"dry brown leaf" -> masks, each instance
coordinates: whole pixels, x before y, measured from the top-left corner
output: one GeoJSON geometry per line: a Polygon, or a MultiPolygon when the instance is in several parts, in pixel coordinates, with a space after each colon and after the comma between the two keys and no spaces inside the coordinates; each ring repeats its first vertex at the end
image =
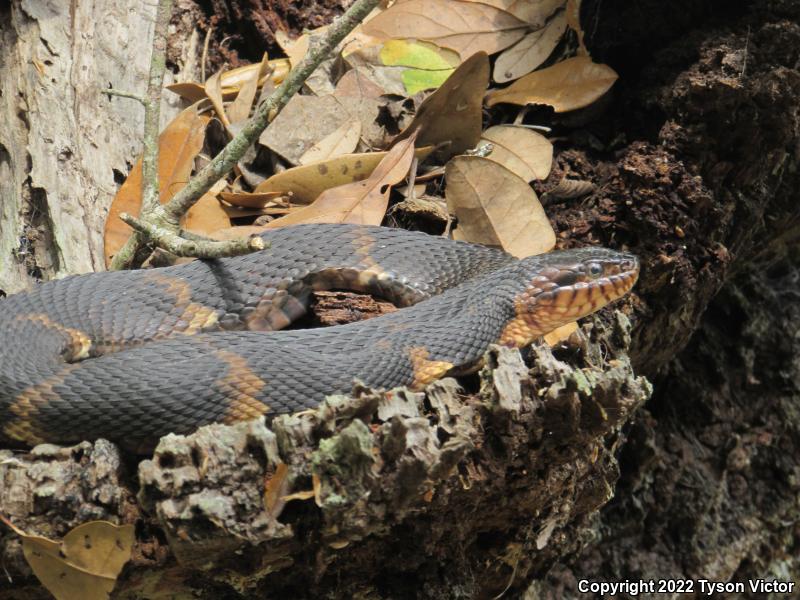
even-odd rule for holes
{"type": "Polygon", "coordinates": [[[534,28],[539,28],[543,26],[547,20],[555,11],[563,6],[566,0],[464,0],[472,2],[479,2],[483,4],[487,4],[504,11],[510,13],[517,18],[525,22],[534,28]]]}
{"type": "Polygon", "coordinates": [[[23,553],[31,569],[42,584],[58,600],[107,600],[115,585],[117,576],[130,557],[134,539],[134,527],[130,525],[117,526],[106,521],[93,521],[79,526],[70,531],[60,543],[42,537],[26,535],[15,527],[15,531],[21,536],[23,553]]]}
{"type": "Polygon", "coordinates": [[[412,96],[423,90],[438,88],[462,61],[458,53],[450,49],[440,47],[430,42],[418,40],[387,40],[376,45],[365,47],[349,54],[344,61],[352,67],[348,73],[355,72],[372,83],[373,88],[381,88],[384,94],[392,94],[404,97],[412,96]]]}
{"type": "MultiPolygon", "coordinates": [[[[284,205],[269,206],[262,208],[242,208],[233,206],[226,203],[222,203],[222,207],[230,219],[249,217],[258,217],[264,215],[283,215],[293,211],[298,210],[303,207],[282,206],[284,205]]],[[[205,234],[209,237],[212,237],[220,231],[225,231],[226,228],[205,234]]]]}
{"type": "Polygon", "coordinates": [[[555,233],[535,193],[525,181],[498,163],[476,156],[457,156],[446,165],[446,198],[449,212],[458,218],[458,230],[462,238],[471,242],[501,247],[511,254],[520,258],[549,251],[555,245],[555,233]]]}
{"type": "Polygon", "coordinates": [[[247,76],[243,80],[241,84],[240,90],[235,99],[227,108],[227,113],[231,123],[234,124],[247,120],[250,114],[259,84],[260,74],[263,72],[267,72],[269,68],[268,55],[264,53],[262,60],[255,69],[251,69],[247,76]]]}
{"type": "MultiPolygon", "coordinates": [[[[386,152],[367,153],[346,155],[320,162],[293,168],[274,175],[257,186],[254,191],[258,193],[267,192],[276,192],[286,195],[292,194],[292,203],[303,204],[311,203],[325,190],[367,178],[388,153],[386,152]]],[[[428,156],[432,149],[429,147],[416,149],[416,157],[421,160],[428,156]]]]}
{"type": "Polygon", "coordinates": [[[287,56],[292,67],[296,66],[304,58],[309,46],[310,38],[310,34],[325,30],[327,26],[321,28],[310,32],[305,33],[293,40],[286,31],[279,29],[275,31],[274,36],[276,41],[287,56]]]}
{"type": "Polygon", "coordinates": [[[531,72],[542,64],[550,55],[557,46],[567,27],[565,13],[561,10],[545,27],[529,33],[515,45],[505,50],[497,57],[494,68],[493,77],[496,82],[502,83],[516,79],[531,72]]]}
{"type": "Polygon", "coordinates": [[[280,192],[264,192],[258,193],[236,192],[222,192],[218,195],[225,201],[236,206],[251,208],[263,208],[269,203],[275,202],[277,199],[281,198],[285,195],[280,192]]]}
{"type": "Polygon", "coordinates": [[[482,51],[491,54],[500,51],[521,39],[529,28],[528,24],[509,13],[488,4],[447,0],[405,0],[396,3],[362,26],[364,32],[381,40],[412,38],[425,40],[456,51],[463,57],[482,51]]]}
{"type": "Polygon", "coordinates": [[[269,223],[264,227],[269,229],[301,223],[348,223],[372,225],[379,225],[386,214],[391,186],[403,180],[407,174],[414,156],[414,144],[416,136],[412,136],[389,151],[366,180],[355,182],[327,190],[320,195],[312,204],[269,223]]]}
{"type": "Polygon", "coordinates": [[[571,199],[583,196],[593,192],[596,187],[594,183],[590,181],[577,179],[570,179],[565,177],[561,179],[558,184],[545,192],[545,195],[551,198],[562,199],[571,199]]]}
{"type": "MultiPolygon", "coordinates": [[[[359,95],[355,97],[367,96],[377,98],[384,94],[406,97],[408,95],[402,80],[402,68],[384,66],[380,60],[380,52],[382,44],[371,47],[365,47],[349,54],[344,60],[350,68],[340,81],[346,85],[348,77],[358,77],[369,82],[371,93],[359,95]],[[378,88],[381,92],[376,94],[378,88]]],[[[337,91],[339,83],[333,93],[339,97],[345,95],[337,91]]]]}
{"type": "Polygon", "coordinates": [[[373,81],[365,67],[356,67],[349,70],[338,80],[333,94],[339,98],[352,97],[361,97],[378,98],[387,92],[386,90],[377,83],[373,81]]]}
{"type": "MultiPolygon", "coordinates": [[[[233,69],[222,74],[220,81],[223,100],[229,100],[234,99],[240,91],[243,81],[249,77],[254,70],[259,69],[258,87],[263,86],[268,79],[278,85],[284,80],[290,69],[289,59],[271,59],[264,70],[264,64],[253,64],[233,69]]],[[[195,82],[181,82],[167,85],[167,89],[179,95],[191,103],[207,98],[205,88],[202,84],[195,82]]]]}
{"type": "Polygon", "coordinates": [[[312,488],[312,490],[302,491],[293,493],[282,497],[281,499],[287,502],[293,500],[299,500],[303,501],[315,498],[315,492],[312,488]]]}
{"type": "Polygon", "coordinates": [[[216,230],[230,226],[230,220],[227,213],[221,205],[217,197],[221,190],[225,188],[226,182],[223,178],[213,185],[211,189],[207,192],[190,208],[188,212],[182,220],[183,227],[191,231],[201,234],[207,234],[216,230]]]}
{"type": "Polygon", "coordinates": [[[482,98],[489,81],[489,62],[486,53],[478,52],[462,63],[442,85],[422,102],[413,121],[392,143],[395,144],[418,131],[418,144],[422,146],[448,143],[436,153],[445,159],[475,146],[480,138],[482,119],[482,98]]]}
{"type": "Polygon", "coordinates": [[[205,83],[205,92],[207,97],[211,102],[217,116],[226,127],[230,127],[230,121],[226,113],[223,100],[222,86],[220,79],[223,72],[219,71],[207,79],[205,83]]]}
{"type": "Polygon", "coordinates": [[[289,467],[284,463],[280,463],[276,466],[275,473],[265,482],[265,489],[263,498],[265,509],[273,518],[277,518],[280,514],[287,500],[285,496],[289,483],[288,477],[289,473],[289,467]]]}
{"type": "Polygon", "coordinates": [[[323,138],[308,149],[298,160],[299,164],[308,164],[347,154],[353,153],[357,147],[360,137],[362,126],[361,122],[357,120],[353,120],[345,122],[330,134],[323,138]]]}
{"type": "Polygon", "coordinates": [[[219,241],[224,241],[247,238],[247,237],[259,235],[264,232],[266,228],[265,226],[249,225],[245,225],[241,226],[235,226],[222,229],[207,234],[209,238],[219,241]]]}
{"type": "Polygon", "coordinates": [[[446,203],[440,198],[421,195],[405,200],[393,205],[389,212],[393,213],[398,211],[428,219],[443,222],[447,222],[449,218],[446,203]]]}
{"type": "MultiPolygon", "coordinates": [[[[196,106],[191,106],[180,113],[164,130],[159,137],[159,164],[158,173],[160,202],[165,203],[186,184],[190,176],[196,155],[202,150],[205,134],[205,129],[211,118],[207,115],[197,115],[196,106]]],[[[140,213],[142,185],[142,166],[140,157],[134,165],[128,177],[118,191],[109,210],[104,233],[104,247],[106,266],[109,266],[114,255],[122,246],[131,234],[130,227],[119,219],[119,214],[123,211],[135,216],[140,213]]]]}
{"type": "Polygon", "coordinates": [[[493,126],[482,133],[482,139],[493,144],[494,148],[487,158],[504,166],[527,182],[535,179],[542,180],[546,179],[550,172],[553,156],[553,147],[549,140],[542,135],[528,128],[509,125],[493,126]]]}
{"type": "Polygon", "coordinates": [[[487,96],[487,105],[492,106],[502,102],[520,105],[535,104],[544,104],[552,106],[557,113],[574,110],[585,107],[599,98],[609,90],[618,77],[617,73],[607,65],[594,63],[586,56],[577,56],[565,60],[552,66],[529,74],[519,79],[508,87],[490,92],[487,96]]]}
{"type": "Polygon", "coordinates": [[[269,61],[266,53],[261,62],[238,67],[224,72],[221,76],[221,85],[223,89],[233,89],[240,90],[246,83],[252,79],[252,75],[254,71],[258,71],[259,86],[263,84],[263,78],[271,76],[273,80],[279,79],[282,80],[288,72],[289,68],[287,59],[277,59],[269,61]]]}
{"type": "Polygon", "coordinates": [[[376,122],[382,102],[373,98],[340,98],[329,94],[322,96],[294,96],[259,137],[258,142],[279,154],[293,165],[297,165],[301,156],[321,140],[332,133],[344,123],[358,120],[361,124],[360,135],[370,147],[386,147],[386,131],[376,122]]]}
{"type": "MultiPolygon", "coordinates": [[[[295,39],[291,39],[285,31],[277,30],[275,34],[275,39],[289,58],[291,65],[295,66],[300,63],[307,53],[312,36],[324,34],[329,26],[326,25],[304,33],[295,39]]],[[[363,32],[363,23],[365,23],[381,12],[381,8],[376,8],[357,26],[349,33],[337,47],[337,52],[340,48],[342,56],[346,56],[350,53],[365,46],[379,43],[379,40],[363,32]]]]}
{"type": "Polygon", "coordinates": [[[573,321],[555,329],[544,336],[544,340],[550,347],[554,346],[562,341],[567,340],[578,328],[577,322],[573,321]]]}
{"type": "Polygon", "coordinates": [[[568,26],[576,32],[579,44],[578,55],[590,56],[585,44],[584,39],[584,32],[581,26],[580,21],[581,0],[568,0],[566,7],[566,16],[568,26]]]}
{"type": "MultiPolygon", "coordinates": [[[[177,94],[187,101],[193,104],[207,98],[204,86],[196,82],[178,82],[166,86],[166,89],[177,94]]],[[[232,99],[238,92],[238,90],[230,89],[226,89],[223,96],[226,99],[232,99]]]]}

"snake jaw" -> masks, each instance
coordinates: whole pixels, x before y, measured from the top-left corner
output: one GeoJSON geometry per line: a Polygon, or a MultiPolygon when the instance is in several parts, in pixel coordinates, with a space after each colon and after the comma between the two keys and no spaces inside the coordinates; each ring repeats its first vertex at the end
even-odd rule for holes
{"type": "Polygon", "coordinates": [[[638,279],[639,267],[638,259],[631,255],[606,251],[602,257],[592,256],[574,265],[542,267],[523,292],[518,295],[515,304],[515,315],[502,331],[498,343],[515,347],[522,347],[531,343],[537,338],[573,321],[591,314],[623,296],[631,289],[638,279]]]}

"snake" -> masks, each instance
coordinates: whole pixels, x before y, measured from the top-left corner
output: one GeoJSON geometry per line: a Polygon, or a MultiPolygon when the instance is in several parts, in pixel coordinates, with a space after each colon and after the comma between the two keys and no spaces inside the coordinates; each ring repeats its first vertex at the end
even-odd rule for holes
{"type": "Polygon", "coordinates": [[[478,364],[491,344],[521,348],[562,325],[587,315],[628,293],[638,278],[639,262],[633,254],[597,247],[564,250],[518,259],[498,249],[397,228],[340,224],[305,224],[264,232],[265,250],[241,256],[192,262],[168,267],[83,274],[47,282],[0,300],[0,442],[13,445],[64,444],[104,438],[136,451],[150,449],[167,433],[186,434],[210,423],[233,423],[313,409],[328,395],[351,392],[355,381],[383,391],[403,385],[415,391],[466,366],[478,364]],[[348,290],[372,294],[393,302],[400,310],[365,320],[323,328],[287,329],[307,312],[314,290],[348,290]]]}

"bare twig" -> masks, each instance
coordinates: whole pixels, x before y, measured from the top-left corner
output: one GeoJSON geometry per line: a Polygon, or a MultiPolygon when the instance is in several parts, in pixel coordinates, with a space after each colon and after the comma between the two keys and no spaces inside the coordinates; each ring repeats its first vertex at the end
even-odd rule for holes
{"type": "Polygon", "coordinates": [[[144,105],[146,104],[146,99],[141,95],[130,92],[110,88],[108,89],[103,89],[102,92],[110,96],[115,96],[127,98],[135,100],[144,105]]]}
{"type": "Polygon", "coordinates": [[[227,241],[220,241],[189,239],[180,236],[169,230],[138,219],[126,213],[121,213],[119,218],[159,247],[177,256],[210,259],[246,254],[267,248],[263,239],[257,236],[227,241]]]}
{"type": "MultiPolygon", "coordinates": [[[[218,181],[229,173],[263,131],[274,116],[300,88],[307,78],[353,28],[378,4],[379,0],[356,0],[351,7],[318,38],[314,38],[304,60],[292,70],[280,86],[258,106],[253,116],[224,149],[202,169],[165,205],[158,205],[152,211],[143,213],[140,220],[177,236],[180,219],[196,201],[218,181]]],[[[115,256],[111,268],[116,269],[133,266],[145,243],[139,234],[131,237],[115,256]]]]}

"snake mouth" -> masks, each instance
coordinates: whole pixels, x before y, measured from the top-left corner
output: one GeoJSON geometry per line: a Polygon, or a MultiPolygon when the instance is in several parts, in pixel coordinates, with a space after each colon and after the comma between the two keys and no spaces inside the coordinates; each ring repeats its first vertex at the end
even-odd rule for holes
{"type": "Polygon", "coordinates": [[[603,274],[595,279],[578,281],[571,285],[560,286],[550,292],[547,297],[538,299],[539,306],[548,305],[554,315],[566,321],[574,320],[595,312],[604,306],[620,298],[630,291],[637,281],[639,273],[639,266],[638,261],[634,256],[618,262],[605,265],[603,274]]]}
{"type": "Polygon", "coordinates": [[[595,257],[577,264],[551,269],[546,272],[546,282],[538,281],[531,291],[529,309],[529,318],[541,334],[590,314],[625,295],[636,283],[639,273],[639,263],[637,258],[629,254],[616,253],[611,257],[595,257]]]}

